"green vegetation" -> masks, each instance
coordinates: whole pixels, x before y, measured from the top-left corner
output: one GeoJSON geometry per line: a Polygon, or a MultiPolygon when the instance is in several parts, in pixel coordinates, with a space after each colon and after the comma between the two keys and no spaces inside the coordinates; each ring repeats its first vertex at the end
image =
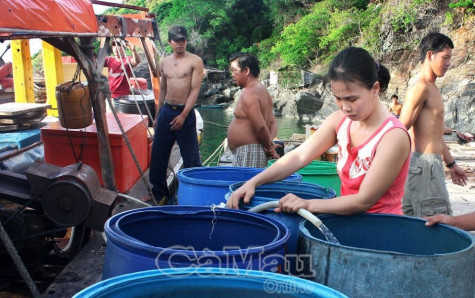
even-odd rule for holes
{"type": "Polygon", "coordinates": [[[455,18],[460,17],[460,25],[463,25],[467,19],[475,18],[475,4],[473,0],[453,0],[455,1],[450,1],[449,6],[450,10],[446,12],[446,17],[445,24],[453,24],[455,18]]]}
{"type": "Polygon", "coordinates": [[[40,50],[31,57],[33,71],[36,73],[42,73],[43,71],[43,59],[42,50],[40,50]]]}
{"type": "MultiPolygon", "coordinates": [[[[403,1],[363,0],[191,0],[129,0],[128,4],[148,7],[151,13],[155,13],[162,39],[167,45],[167,29],[173,25],[180,24],[186,27],[189,33],[189,50],[201,56],[207,65],[224,69],[228,68],[228,57],[233,53],[239,51],[255,53],[259,58],[262,68],[271,67],[275,69],[290,66],[301,68],[313,68],[326,63],[341,49],[350,45],[362,46],[376,55],[380,54],[383,40],[381,36],[384,15],[385,30],[407,37],[418,23],[420,14],[430,7],[435,5],[436,1],[426,0],[403,1]]],[[[469,15],[474,11],[473,0],[453,0],[448,4],[453,12],[469,15]]],[[[134,12],[126,9],[109,10],[107,13],[129,13],[134,12]]],[[[170,46],[165,49],[170,52],[170,46]]],[[[453,18],[451,14],[448,19],[453,18]]]]}
{"type": "Polygon", "coordinates": [[[467,13],[471,13],[475,12],[475,8],[474,1],[472,0],[454,0],[456,1],[452,1],[449,3],[449,7],[453,9],[460,9],[467,13]]]}
{"type": "Polygon", "coordinates": [[[390,23],[395,33],[406,33],[410,31],[417,20],[417,15],[420,9],[425,8],[427,4],[431,2],[431,0],[415,0],[407,3],[403,1],[399,3],[397,7],[392,8],[392,12],[393,16],[390,23]]]}

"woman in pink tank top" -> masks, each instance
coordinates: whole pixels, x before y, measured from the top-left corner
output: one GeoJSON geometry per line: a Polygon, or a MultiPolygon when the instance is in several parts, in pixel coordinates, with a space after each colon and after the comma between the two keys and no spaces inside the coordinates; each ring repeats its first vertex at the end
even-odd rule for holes
{"type": "Polygon", "coordinates": [[[408,171],[410,151],[410,138],[405,128],[396,117],[390,114],[380,101],[380,93],[386,91],[390,78],[388,69],[375,61],[367,51],[361,48],[349,47],[340,52],[331,63],[327,77],[338,110],[327,117],[316,132],[299,147],[283,156],[270,167],[247,182],[230,196],[227,207],[237,208],[241,198],[247,204],[255,192],[256,187],[263,184],[281,180],[307,165],[337,143],[339,154],[337,169],[342,183],[341,196],[331,199],[320,199],[304,200],[291,193],[280,199],[276,212],[296,212],[302,207],[313,213],[328,213],[346,215],[363,212],[401,214],[401,200],[408,171]]]}

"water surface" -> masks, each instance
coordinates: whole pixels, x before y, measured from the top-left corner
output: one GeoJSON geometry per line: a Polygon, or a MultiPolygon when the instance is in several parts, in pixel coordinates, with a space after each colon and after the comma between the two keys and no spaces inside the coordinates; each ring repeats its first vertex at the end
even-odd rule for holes
{"type": "MultiPolygon", "coordinates": [[[[202,161],[205,161],[211,155],[227,136],[227,129],[233,118],[233,113],[225,109],[199,108],[198,109],[204,121],[204,129],[202,141],[200,147],[200,151],[202,155],[202,161]]],[[[297,119],[286,117],[276,117],[278,124],[278,132],[277,136],[279,139],[286,140],[290,139],[293,133],[305,133],[304,123],[297,119]]]]}

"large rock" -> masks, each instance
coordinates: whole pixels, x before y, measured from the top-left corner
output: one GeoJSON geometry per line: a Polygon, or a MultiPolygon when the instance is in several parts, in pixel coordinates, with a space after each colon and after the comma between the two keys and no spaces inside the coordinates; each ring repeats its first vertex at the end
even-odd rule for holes
{"type": "Polygon", "coordinates": [[[295,103],[298,115],[301,116],[308,115],[306,116],[312,117],[322,108],[323,102],[319,91],[315,90],[309,90],[305,91],[298,92],[295,96],[295,103]]]}

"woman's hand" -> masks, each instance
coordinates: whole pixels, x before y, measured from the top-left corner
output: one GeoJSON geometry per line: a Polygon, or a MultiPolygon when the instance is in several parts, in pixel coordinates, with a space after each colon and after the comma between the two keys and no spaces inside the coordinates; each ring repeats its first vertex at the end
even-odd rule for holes
{"type": "Polygon", "coordinates": [[[296,213],[300,208],[306,209],[308,208],[307,201],[291,193],[290,193],[285,196],[279,200],[279,207],[274,210],[276,212],[296,213]]]}
{"type": "Polygon", "coordinates": [[[248,181],[235,191],[232,193],[228,200],[226,204],[226,207],[234,209],[239,209],[239,203],[242,198],[244,198],[243,200],[244,204],[249,204],[249,203],[255,192],[255,186],[248,181]]]}

